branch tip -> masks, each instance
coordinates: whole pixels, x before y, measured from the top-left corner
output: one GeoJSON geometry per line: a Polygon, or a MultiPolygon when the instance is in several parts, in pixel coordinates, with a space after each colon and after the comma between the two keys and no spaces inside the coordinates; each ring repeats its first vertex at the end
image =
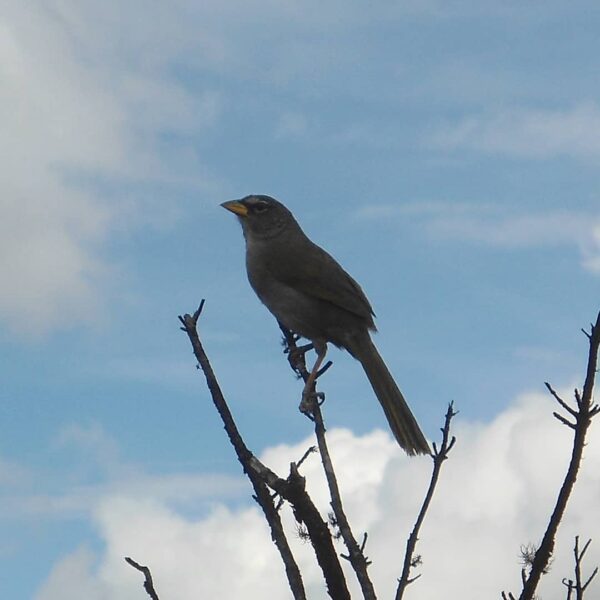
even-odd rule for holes
{"type": "Polygon", "coordinates": [[[333,364],[332,360],[328,360],[325,365],[318,370],[316,374],[315,379],[317,379],[323,375],[333,364]]]}
{"type": "Polygon", "coordinates": [[[446,453],[447,455],[454,446],[456,442],[456,436],[453,435],[451,440],[447,448],[446,453]]]}
{"type": "Polygon", "coordinates": [[[198,319],[203,310],[205,303],[205,298],[201,299],[201,300],[197,310],[194,312],[193,319],[195,323],[198,319]]]}
{"type": "MultiPolygon", "coordinates": [[[[565,402],[548,382],[544,382],[544,384],[550,393],[555,399],[559,404],[562,407],[571,415],[576,418],[578,413],[565,402]]],[[[577,389],[575,389],[575,395],[578,405],[580,404],[578,393],[577,389]]]]}
{"type": "Polygon", "coordinates": [[[154,588],[153,583],[152,576],[149,567],[142,565],[138,563],[130,557],[124,557],[124,560],[134,568],[144,574],[144,581],[143,586],[149,597],[153,600],[159,600],[158,595],[154,588]]]}
{"type": "Polygon", "coordinates": [[[570,428],[574,430],[576,430],[576,424],[573,423],[558,413],[557,412],[553,412],[553,416],[562,423],[570,428]]]}
{"type": "Polygon", "coordinates": [[[404,593],[409,585],[421,576],[420,574],[410,578],[410,571],[422,562],[420,555],[415,555],[415,551],[419,533],[436,488],[442,466],[456,440],[455,436],[450,437],[450,427],[452,419],[457,413],[454,409],[454,404],[451,400],[445,415],[444,425],[441,429],[442,439],[439,449],[436,442],[432,442],[433,451],[430,455],[433,463],[433,467],[430,482],[414,526],[407,541],[401,577],[398,581],[398,586],[396,591],[395,600],[402,600],[404,593]]]}

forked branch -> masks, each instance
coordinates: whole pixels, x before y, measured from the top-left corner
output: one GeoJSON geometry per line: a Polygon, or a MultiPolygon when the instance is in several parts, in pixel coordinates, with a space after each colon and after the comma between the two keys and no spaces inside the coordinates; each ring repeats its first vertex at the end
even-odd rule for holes
{"type": "Polygon", "coordinates": [[[591,539],[588,540],[580,551],[579,544],[579,536],[575,536],[574,555],[575,569],[575,580],[571,579],[563,578],[562,582],[567,589],[567,596],[566,600],[572,600],[573,596],[573,592],[575,593],[574,600],[582,600],[589,585],[598,573],[598,567],[595,567],[591,575],[584,582],[582,576],[581,569],[583,559],[591,542],[591,539]]]}

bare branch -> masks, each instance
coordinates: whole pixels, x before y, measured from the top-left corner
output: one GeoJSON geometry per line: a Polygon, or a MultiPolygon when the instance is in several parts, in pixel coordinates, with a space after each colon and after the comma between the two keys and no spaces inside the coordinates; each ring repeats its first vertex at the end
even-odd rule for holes
{"type": "MultiPolygon", "coordinates": [[[[315,432],[323,466],[331,497],[331,502],[336,524],[339,528],[341,536],[348,550],[348,555],[341,555],[350,562],[355,572],[365,600],[375,600],[376,596],[374,587],[368,574],[367,569],[370,563],[363,553],[367,538],[366,533],[360,546],[356,541],[343,507],[342,499],[334,470],[325,435],[326,430],[319,402],[315,397],[305,408],[315,425],[315,432]]],[[[285,327],[280,324],[287,347],[289,360],[292,367],[306,382],[309,376],[306,366],[304,354],[298,355],[296,348],[296,341],[292,334],[285,327]],[[294,361],[293,365],[290,356],[294,361]]],[[[326,364],[319,372],[319,376],[329,368],[330,364],[326,364]]]]}
{"type": "Polygon", "coordinates": [[[125,561],[133,567],[144,574],[145,579],[143,585],[143,586],[149,597],[153,600],[159,600],[159,596],[155,590],[151,573],[149,567],[141,565],[131,558],[129,557],[125,557],[125,561]]]}
{"type": "Polygon", "coordinates": [[[237,428],[206,354],[200,341],[197,329],[197,322],[204,306],[204,299],[193,315],[186,314],[179,317],[183,329],[189,337],[196,358],[205,375],[208,387],[215,405],[223,422],[228,436],[236,452],[238,459],[254,488],[256,500],[261,507],[271,530],[271,536],[280,554],[283,561],[291,590],[296,600],[305,600],[306,596],[299,568],[294,558],[286,538],[280,516],[267,487],[265,479],[260,477],[253,465],[253,459],[257,460],[246,446],[237,428]]]}
{"type": "MultiPolygon", "coordinates": [[[[519,600],[533,600],[540,578],[547,568],[554,549],[556,533],[563,516],[580,468],[587,431],[596,412],[593,403],[593,392],[598,361],[598,356],[600,344],[600,312],[595,324],[591,326],[590,335],[586,334],[589,340],[589,350],[585,381],[581,395],[576,391],[576,398],[578,409],[575,413],[575,420],[573,446],[571,460],[545,533],[533,560],[529,574],[524,584],[519,600]]],[[[571,423],[555,414],[560,420],[572,428],[571,423]]],[[[552,395],[558,400],[557,394],[552,395]]],[[[548,386],[552,394],[553,389],[548,386]]]]}
{"type": "Polygon", "coordinates": [[[312,412],[319,449],[325,474],[330,492],[332,509],[343,540],[348,550],[348,558],[357,576],[365,600],[375,600],[376,596],[374,588],[367,571],[370,562],[363,552],[366,536],[361,545],[357,543],[344,510],[341,495],[326,440],[325,431],[326,431],[320,406],[318,402],[314,402],[312,412]]]}
{"type": "MultiPolygon", "coordinates": [[[[277,506],[273,505],[273,498],[266,487],[267,485],[290,503],[297,521],[305,526],[327,586],[328,594],[335,600],[349,600],[350,596],[340,562],[335,550],[328,525],[324,521],[305,488],[305,479],[299,474],[296,463],[291,463],[290,474],[287,479],[282,479],[262,463],[247,447],[241,437],[201,343],[197,329],[197,322],[204,304],[203,302],[193,316],[188,314],[178,317],[189,338],[198,363],[203,371],[214,403],[224,424],[225,429],[245,472],[251,481],[256,493],[255,497],[262,508],[271,529],[272,538],[280,553],[285,566],[289,584],[295,598],[304,600],[306,596],[300,572],[284,533],[277,506]]],[[[299,351],[298,355],[303,359],[303,353],[299,351]]]]}
{"type": "Polygon", "coordinates": [[[448,454],[453,447],[456,441],[455,437],[450,438],[450,427],[452,419],[457,413],[453,407],[453,402],[450,402],[445,417],[444,425],[441,429],[442,433],[442,441],[439,451],[434,442],[433,446],[433,452],[431,456],[433,461],[433,468],[430,483],[413,529],[408,539],[407,543],[402,572],[396,593],[395,600],[401,600],[406,589],[417,577],[409,578],[410,570],[415,564],[414,554],[418,538],[419,532],[434,494],[443,462],[448,458],[448,454]]]}

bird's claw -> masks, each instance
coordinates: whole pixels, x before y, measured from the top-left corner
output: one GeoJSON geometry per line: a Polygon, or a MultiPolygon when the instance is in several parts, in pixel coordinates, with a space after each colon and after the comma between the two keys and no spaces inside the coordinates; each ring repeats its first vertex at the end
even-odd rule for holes
{"type": "Polygon", "coordinates": [[[321,406],[325,400],[325,395],[323,392],[309,391],[303,391],[301,401],[299,407],[300,412],[308,416],[311,416],[314,409],[315,403],[319,406],[321,406]]]}
{"type": "Polygon", "coordinates": [[[307,352],[313,349],[314,345],[310,343],[300,346],[286,346],[284,353],[287,353],[288,357],[288,361],[292,368],[300,378],[307,373],[305,356],[307,352]]]}
{"type": "Polygon", "coordinates": [[[291,347],[286,345],[284,352],[288,354],[290,362],[295,362],[299,359],[304,357],[306,353],[314,348],[314,346],[311,342],[300,346],[295,346],[291,347]]]}

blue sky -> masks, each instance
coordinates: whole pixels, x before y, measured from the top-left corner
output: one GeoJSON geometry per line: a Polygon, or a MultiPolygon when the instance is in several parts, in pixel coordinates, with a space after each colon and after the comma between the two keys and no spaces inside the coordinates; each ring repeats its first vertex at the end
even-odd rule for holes
{"type": "MultiPolygon", "coordinates": [[[[455,400],[468,437],[478,428],[495,427],[525,392],[540,391],[544,380],[569,388],[580,381],[587,352],[581,331],[600,309],[600,89],[598,69],[600,15],[596,3],[519,3],[410,1],[396,4],[261,2],[142,2],[7,1],[0,10],[0,109],[3,174],[0,180],[0,326],[3,434],[0,440],[0,596],[52,600],[62,572],[81,584],[72,597],[105,597],[107,581],[119,581],[121,565],[108,559],[112,546],[108,498],[155,503],[196,524],[250,510],[249,497],[176,317],[206,299],[201,336],[246,439],[258,453],[299,444],[311,431],[296,409],[300,391],[280,351],[278,327],[246,282],[240,226],[218,204],[251,193],[268,193],[287,203],[311,238],[328,249],[364,287],[378,316],[376,342],[429,437],[435,436],[448,400],[455,400]]],[[[334,367],[323,380],[328,423],[369,439],[385,421],[360,368],[349,356],[333,350],[334,367]]]]}

